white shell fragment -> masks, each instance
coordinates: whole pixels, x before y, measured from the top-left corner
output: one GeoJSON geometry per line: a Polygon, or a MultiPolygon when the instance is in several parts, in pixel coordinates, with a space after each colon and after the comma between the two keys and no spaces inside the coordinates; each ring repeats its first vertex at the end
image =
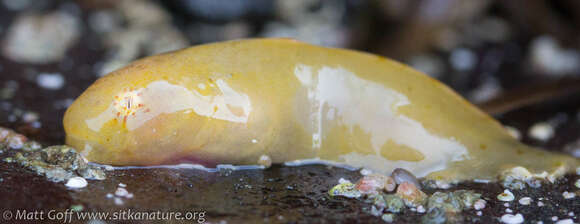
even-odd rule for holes
{"type": "Polygon", "coordinates": [[[57,90],[61,88],[65,85],[65,80],[63,76],[61,74],[57,73],[42,73],[37,76],[36,82],[37,80],[37,85],[45,89],[52,90],[57,90]]]}
{"type": "Polygon", "coordinates": [[[397,168],[392,172],[391,177],[395,180],[396,184],[401,184],[404,182],[408,182],[414,185],[418,188],[420,189],[421,187],[421,185],[415,176],[410,172],[404,169],[400,168],[397,168]]]}
{"type": "Polygon", "coordinates": [[[523,223],[524,221],[524,217],[520,214],[519,213],[515,215],[511,214],[506,214],[501,217],[501,222],[509,224],[516,224],[523,223]]]}
{"type": "Polygon", "coordinates": [[[507,202],[513,201],[515,197],[514,196],[512,192],[507,189],[505,189],[503,193],[502,193],[497,196],[498,200],[502,201],[507,202]]]}
{"type": "Polygon", "coordinates": [[[519,204],[524,205],[530,205],[532,201],[533,200],[529,197],[524,197],[519,200],[519,204]]]}
{"type": "Polygon", "coordinates": [[[528,135],[529,133],[529,136],[537,140],[543,141],[547,141],[551,138],[552,138],[555,132],[554,127],[550,124],[546,122],[541,122],[534,124],[530,129],[528,135]]]}
{"type": "Polygon", "coordinates": [[[124,197],[128,195],[129,194],[127,190],[124,188],[119,187],[115,192],[115,195],[120,197],[124,197]]]}
{"type": "Polygon", "coordinates": [[[571,199],[575,197],[577,195],[573,192],[570,192],[566,191],[562,193],[562,195],[564,198],[565,199],[571,199]]]}
{"type": "Polygon", "coordinates": [[[474,202],[473,206],[475,210],[480,210],[486,207],[486,201],[482,199],[479,199],[474,202]]]}
{"type": "Polygon", "coordinates": [[[575,222],[571,219],[562,219],[564,220],[557,221],[556,224],[572,224],[575,222]]]}
{"type": "Polygon", "coordinates": [[[82,177],[72,177],[74,178],[70,178],[65,185],[66,186],[70,188],[83,188],[87,186],[88,184],[88,182],[82,177]]]}

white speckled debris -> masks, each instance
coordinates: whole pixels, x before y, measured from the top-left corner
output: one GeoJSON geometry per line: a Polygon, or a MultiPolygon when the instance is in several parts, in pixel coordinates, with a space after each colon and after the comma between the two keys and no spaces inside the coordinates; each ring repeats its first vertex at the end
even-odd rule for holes
{"type": "Polygon", "coordinates": [[[65,83],[64,77],[59,73],[42,73],[37,76],[36,81],[37,81],[37,85],[45,89],[52,90],[57,90],[63,87],[65,83]]]}
{"type": "Polygon", "coordinates": [[[566,191],[562,193],[562,195],[564,198],[565,199],[571,199],[575,197],[576,196],[574,192],[570,192],[566,191]]]}
{"type": "Polygon", "coordinates": [[[381,218],[382,218],[382,220],[388,223],[389,223],[393,222],[394,218],[394,215],[389,213],[385,213],[387,214],[383,214],[381,218]]]}
{"type": "Polygon", "coordinates": [[[465,48],[458,48],[454,50],[451,53],[449,60],[450,63],[455,70],[462,71],[467,71],[473,69],[477,61],[477,56],[472,50],[465,48]]]}
{"type": "Polygon", "coordinates": [[[531,42],[530,51],[530,61],[533,67],[543,72],[548,75],[557,76],[561,76],[570,72],[577,71],[580,66],[579,59],[580,59],[580,55],[577,50],[562,47],[558,41],[553,36],[545,35],[536,38],[531,42]]]}
{"type": "Polygon", "coordinates": [[[486,201],[482,199],[479,199],[474,202],[473,206],[475,210],[480,210],[486,207],[486,201]]]}
{"type": "Polygon", "coordinates": [[[530,205],[532,201],[533,200],[529,197],[524,197],[519,200],[519,204],[524,205],[530,205]]]}
{"type": "Polygon", "coordinates": [[[417,210],[418,213],[425,213],[426,211],[426,209],[421,205],[419,205],[416,210],[417,210]]]}
{"type": "Polygon", "coordinates": [[[338,184],[349,183],[353,183],[351,181],[344,178],[340,178],[338,182],[340,183],[338,184]]]}
{"type": "Polygon", "coordinates": [[[537,140],[543,141],[547,141],[551,138],[552,138],[555,132],[554,127],[550,124],[546,122],[541,122],[534,124],[529,130],[528,135],[533,138],[537,140]]]}
{"type": "Polygon", "coordinates": [[[558,224],[572,224],[575,222],[571,219],[565,219],[561,220],[555,223],[558,224]]]}
{"type": "Polygon", "coordinates": [[[115,192],[115,195],[121,197],[125,197],[129,194],[127,190],[124,188],[119,187],[115,192]]]}
{"type": "Polygon", "coordinates": [[[65,185],[66,186],[70,188],[83,188],[87,186],[88,184],[88,182],[82,177],[72,177],[74,178],[70,178],[65,185]]]}
{"type": "Polygon", "coordinates": [[[513,201],[515,197],[514,196],[512,192],[507,189],[505,189],[503,193],[502,193],[497,196],[498,200],[502,201],[507,202],[513,201]]]}
{"type": "Polygon", "coordinates": [[[509,224],[516,224],[523,223],[524,221],[524,217],[520,214],[519,213],[515,215],[510,214],[506,214],[501,217],[501,222],[509,224]]]}
{"type": "Polygon", "coordinates": [[[360,172],[361,175],[366,176],[372,174],[372,171],[367,169],[361,169],[360,172]]]}
{"type": "Polygon", "coordinates": [[[35,122],[39,120],[39,116],[38,113],[29,111],[26,111],[22,116],[22,121],[24,121],[26,123],[31,123],[35,122]]]}

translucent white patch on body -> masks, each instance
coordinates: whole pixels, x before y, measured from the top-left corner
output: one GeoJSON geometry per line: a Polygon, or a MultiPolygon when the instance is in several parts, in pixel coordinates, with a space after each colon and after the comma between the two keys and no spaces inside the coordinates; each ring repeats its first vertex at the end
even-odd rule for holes
{"type": "MultiPolygon", "coordinates": [[[[180,85],[175,85],[163,80],[151,82],[146,88],[135,90],[140,93],[138,100],[144,105],[138,110],[134,114],[127,116],[126,123],[127,130],[133,130],[139,127],[149,120],[161,114],[170,114],[178,111],[191,110],[199,115],[217,119],[240,123],[247,123],[249,117],[252,110],[251,103],[248,95],[240,93],[231,88],[224,80],[219,79],[215,82],[221,94],[205,96],[194,90],[190,90],[180,85]]],[[[98,132],[105,123],[117,118],[116,115],[119,111],[115,107],[114,102],[112,102],[108,109],[97,116],[86,121],[87,126],[92,130],[98,132]]]]}
{"type": "Polygon", "coordinates": [[[311,128],[312,134],[312,144],[315,149],[323,146],[325,136],[333,127],[346,126],[352,132],[354,128],[360,128],[370,136],[370,144],[374,153],[370,154],[363,154],[356,152],[341,155],[340,159],[350,166],[363,167],[382,172],[390,172],[396,168],[404,168],[421,177],[432,172],[445,169],[450,162],[465,159],[468,152],[465,146],[454,140],[441,137],[428,132],[420,122],[397,112],[398,107],[408,106],[412,104],[406,96],[381,84],[359,78],[357,75],[343,68],[337,67],[322,67],[315,72],[312,67],[300,64],[295,67],[294,74],[301,83],[307,90],[310,112],[307,126],[311,128]],[[389,141],[411,148],[422,154],[424,159],[420,161],[389,160],[381,155],[381,148],[389,141]]]}

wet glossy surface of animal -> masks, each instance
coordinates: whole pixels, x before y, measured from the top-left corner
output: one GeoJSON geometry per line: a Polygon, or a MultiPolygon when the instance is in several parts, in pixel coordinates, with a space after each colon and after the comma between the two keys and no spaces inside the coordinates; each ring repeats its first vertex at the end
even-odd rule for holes
{"type": "Polygon", "coordinates": [[[419,177],[452,180],[475,179],[495,179],[502,170],[516,166],[523,166],[535,173],[544,171],[569,170],[577,165],[577,160],[566,156],[531,148],[520,143],[509,135],[500,124],[467,102],[444,85],[408,67],[382,57],[353,51],[319,47],[284,39],[255,39],[204,45],[143,59],[100,79],[83,93],[67,111],[64,121],[68,144],[77,148],[92,162],[116,165],[147,165],[197,163],[208,166],[219,164],[256,164],[261,156],[266,155],[275,163],[299,160],[316,159],[341,163],[356,167],[362,167],[389,174],[394,168],[405,168],[419,177]]]}

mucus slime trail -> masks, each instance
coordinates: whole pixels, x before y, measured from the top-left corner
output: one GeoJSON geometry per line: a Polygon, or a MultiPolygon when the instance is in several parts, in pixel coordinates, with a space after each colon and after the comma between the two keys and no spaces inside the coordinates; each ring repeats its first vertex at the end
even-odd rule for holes
{"type": "Polygon", "coordinates": [[[504,170],[520,166],[534,173],[549,172],[565,173],[579,165],[579,160],[561,154],[553,153],[528,147],[509,136],[500,124],[463,99],[443,84],[406,66],[382,57],[348,50],[325,48],[285,39],[252,39],[203,45],[142,59],[103,77],[90,86],[71,106],[65,114],[64,123],[68,144],[78,149],[91,161],[104,164],[145,166],[188,162],[212,166],[219,164],[256,164],[260,157],[267,156],[275,163],[298,160],[317,159],[336,162],[386,173],[390,173],[395,168],[404,168],[422,178],[445,180],[494,179],[504,170]]]}

